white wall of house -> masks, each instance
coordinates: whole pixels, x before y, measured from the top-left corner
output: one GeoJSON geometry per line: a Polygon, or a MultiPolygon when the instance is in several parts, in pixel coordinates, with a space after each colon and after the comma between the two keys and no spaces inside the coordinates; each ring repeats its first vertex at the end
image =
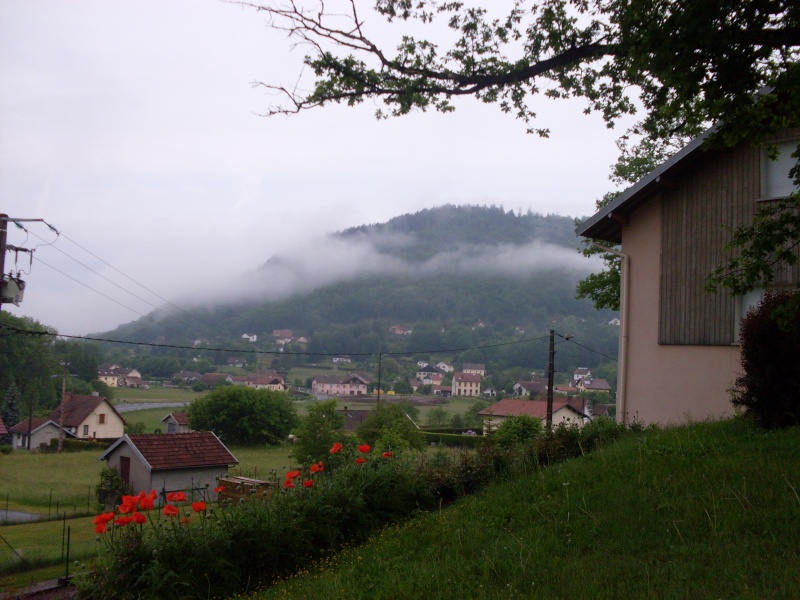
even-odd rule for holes
{"type": "MultiPolygon", "coordinates": [[[[689,421],[729,416],[733,412],[728,393],[739,371],[739,346],[710,346],[658,345],[661,229],[661,207],[659,198],[654,198],[640,207],[631,215],[629,225],[623,226],[622,251],[630,256],[629,330],[630,334],[626,360],[624,407],[617,406],[617,419],[630,422],[636,419],[644,423],[677,424],[689,421]]],[[[620,354],[625,346],[620,343],[620,354]]]]}

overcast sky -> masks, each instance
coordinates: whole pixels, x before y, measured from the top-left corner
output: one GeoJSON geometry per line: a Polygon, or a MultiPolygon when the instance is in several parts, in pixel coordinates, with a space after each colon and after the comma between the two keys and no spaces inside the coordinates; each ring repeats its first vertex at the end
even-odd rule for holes
{"type": "Polygon", "coordinates": [[[65,234],[52,245],[55,235],[42,224],[28,223],[29,235],[11,225],[8,243],[36,249],[32,271],[27,256],[7,254],[5,272],[21,270],[28,285],[22,306],[3,304],[3,310],[32,317],[70,336],[102,331],[136,319],[162,302],[105,263],[167,299],[236,297],[241,275],[277,253],[289,254],[315,244],[322,234],[445,204],[496,204],[508,209],[578,216],[593,214],[595,199],[610,189],[609,168],[617,156],[614,141],[622,129],[608,131],[599,116],[583,116],[581,102],[536,101],[541,125],[552,128],[550,140],[525,134],[525,125],[493,106],[462,100],[454,114],[423,113],[386,121],[375,121],[373,103],[354,108],[332,106],[291,117],[259,117],[275,99],[252,82],[291,83],[302,73],[303,48],[293,49],[284,36],[268,28],[263,14],[215,0],[0,0],[0,211],[17,218],[42,218],[65,234]],[[103,277],[140,296],[146,303],[124,292],[103,277]]]}

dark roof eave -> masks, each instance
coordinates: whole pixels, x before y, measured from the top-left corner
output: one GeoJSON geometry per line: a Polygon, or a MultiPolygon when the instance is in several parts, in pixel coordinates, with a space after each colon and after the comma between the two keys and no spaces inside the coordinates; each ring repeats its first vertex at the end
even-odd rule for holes
{"type": "Polygon", "coordinates": [[[679,151],[623,192],[614,200],[591,217],[587,219],[576,228],[576,234],[583,237],[611,242],[617,244],[621,243],[621,233],[622,225],[627,222],[627,216],[642,203],[654,195],[660,186],[662,178],[671,171],[702,150],[702,146],[711,135],[717,130],[717,126],[712,126],[695,138],[679,151]]]}

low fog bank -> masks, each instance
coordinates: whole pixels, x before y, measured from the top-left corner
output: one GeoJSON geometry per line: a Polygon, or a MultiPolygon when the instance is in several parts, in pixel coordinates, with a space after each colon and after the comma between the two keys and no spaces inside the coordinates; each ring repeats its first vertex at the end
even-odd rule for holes
{"type": "Polygon", "coordinates": [[[602,262],[596,258],[586,259],[574,249],[538,241],[518,245],[509,243],[455,246],[450,250],[429,255],[423,260],[409,260],[384,253],[387,248],[402,249],[412,240],[405,236],[383,237],[380,242],[381,251],[367,236],[351,240],[328,236],[304,244],[272,258],[262,265],[239,276],[230,276],[225,279],[226,293],[211,298],[206,294],[194,294],[179,300],[183,306],[199,307],[212,305],[278,301],[299,293],[308,293],[326,286],[370,276],[415,276],[427,278],[445,274],[462,273],[480,278],[484,275],[498,274],[527,276],[540,271],[568,271],[580,277],[600,268],[602,262]]]}

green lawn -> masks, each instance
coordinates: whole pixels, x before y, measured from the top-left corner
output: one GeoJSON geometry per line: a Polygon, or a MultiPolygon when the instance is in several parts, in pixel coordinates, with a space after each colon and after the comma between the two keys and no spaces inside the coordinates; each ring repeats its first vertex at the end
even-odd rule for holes
{"type": "Polygon", "coordinates": [[[259,599],[288,598],[368,599],[559,598],[639,599],[800,598],[800,428],[765,433],[736,420],[719,423],[703,423],[662,431],[652,430],[571,461],[499,484],[451,506],[385,529],[364,545],[348,549],[252,597],[259,599]]]}
{"type": "Polygon", "coordinates": [[[125,388],[114,388],[114,394],[113,403],[118,404],[124,401],[140,403],[151,402],[191,402],[202,394],[187,388],[172,388],[154,387],[149,389],[125,388]]]}

